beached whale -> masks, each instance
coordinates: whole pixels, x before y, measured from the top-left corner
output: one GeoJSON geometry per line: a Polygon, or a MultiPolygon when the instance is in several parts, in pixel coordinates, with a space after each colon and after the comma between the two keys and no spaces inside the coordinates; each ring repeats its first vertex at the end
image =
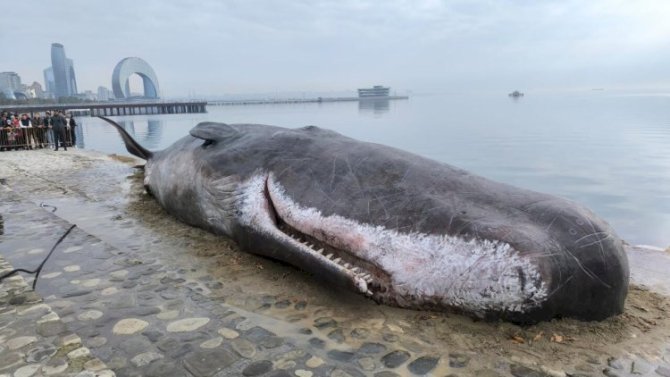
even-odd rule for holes
{"type": "Polygon", "coordinates": [[[585,208],[568,200],[491,181],[454,167],[390,147],[351,139],[332,131],[312,126],[296,129],[250,124],[199,123],[187,135],[163,151],[151,152],[139,145],[120,125],[101,116],[118,129],[129,152],[146,160],[144,186],[168,212],[185,222],[232,238],[243,250],[280,260],[310,272],[331,284],[349,287],[381,303],[410,308],[458,311],[475,317],[528,323],[559,317],[599,320],[622,312],[630,276],[622,242],[607,224],[585,208]]]}

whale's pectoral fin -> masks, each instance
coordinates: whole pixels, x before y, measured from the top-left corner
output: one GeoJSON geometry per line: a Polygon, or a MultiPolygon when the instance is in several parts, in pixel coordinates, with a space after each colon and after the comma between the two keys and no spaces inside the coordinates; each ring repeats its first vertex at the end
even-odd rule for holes
{"type": "Polygon", "coordinates": [[[234,127],[224,123],[206,122],[201,122],[189,131],[190,135],[196,138],[202,139],[211,144],[222,140],[237,137],[239,134],[238,130],[234,127]]]}

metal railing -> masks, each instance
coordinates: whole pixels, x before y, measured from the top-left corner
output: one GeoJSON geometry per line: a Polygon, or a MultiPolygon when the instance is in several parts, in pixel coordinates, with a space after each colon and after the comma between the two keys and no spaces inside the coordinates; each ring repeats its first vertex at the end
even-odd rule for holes
{"type": "MultiPolygon", "coordinates": [[[[0,127],[0,151],[4,151],[26,149],[55,148],[55,130],[51,127],[38,126],[36,127],[23,127],[19,128],[9,127],[0,127]]],[[[70,128],[64,128],[60,136],[61,146],[72,147],[74,139],[70,128]]]]}

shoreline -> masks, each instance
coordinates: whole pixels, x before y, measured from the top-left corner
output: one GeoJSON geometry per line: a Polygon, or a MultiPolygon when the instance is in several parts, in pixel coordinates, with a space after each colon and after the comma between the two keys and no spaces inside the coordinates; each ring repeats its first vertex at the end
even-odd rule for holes
{"type": "MultiPolygon", "coordinates": [[[[88,149],[71,148],[63,153],[70,153],[77,154],[99,160],[109,158],[125,163],[134,165],[143,165],[143,160],[131,155],[123,154],[109,153],[88,149]]],[[[670,245],[665,246],[661,245],[656,245],[644,243],[630,243],[624,239],[624,244],[630,247],[634,248],[670,253],[670,245]]],[[[9,153],[24,152],[38,152],[38,150],[11,150],[0,152],[0,161],[2,160],[5,152],[9,153]]],[[[49,148],[45,148],[43,149],[38,149],[42,152],[49,152],[58,153],[49,148]]],[[[0,166],[0,178],[2,178],[3,173],[2,166],[0,166]]],[[[15,158],[9,158],[8,161],[15,161],[15,158]]]]}

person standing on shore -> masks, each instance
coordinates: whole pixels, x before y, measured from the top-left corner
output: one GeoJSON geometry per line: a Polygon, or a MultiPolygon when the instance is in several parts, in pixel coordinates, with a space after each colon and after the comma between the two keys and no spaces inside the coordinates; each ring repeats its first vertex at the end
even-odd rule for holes
{"type": "Polygon", "coordinates": [[[39,113],[33,117],[32,122],[33,130],[37,144],[37,148],[44,148],[46,144],[46,135],[45,130],[43,125],[43,121],[39,113]]]}
{"type": "Polygon", "coordinates": [[[62,115],[60,111],[56,111],[52,119],[54,137],[55,145],[55,151],[58,151],[59,147],[60,142],[65,151],[67,151],[66,136],[66,125],[64,116],[62,115]]]}
{"type": "Polygon", "coordinates": [[[21,114],[20,123],[22,130],[23,128],[25,143],[25,149],[35,149],[37,144],[35,140],[34,131],[32,120],[27,113],[21,114]]]}
{"type": "Polygon", "coordinates": [[[27,149],[25,141],[25,134],[21,128],[21,123],[19,119],[18,114],[13,114],[10,121],[11,125],[16,136],[16,141],[17,149],[22,148],[27,149]]]}
{"type": "Polygon", "coordinates": [[[54,141],[53,124],[51,112],[47,111],[44,118],[43,123],[45,129],[47,144],[50,148],[53,144],[54,146],[54,141]]]}
{"type": "Polygon", "coordinates": [[[76,147],[76,134],[75,129],[77,126],[73,115],[71,113],[68,119],[68,127],[70,135],[71,145],[71,146],[76,147]]]}

